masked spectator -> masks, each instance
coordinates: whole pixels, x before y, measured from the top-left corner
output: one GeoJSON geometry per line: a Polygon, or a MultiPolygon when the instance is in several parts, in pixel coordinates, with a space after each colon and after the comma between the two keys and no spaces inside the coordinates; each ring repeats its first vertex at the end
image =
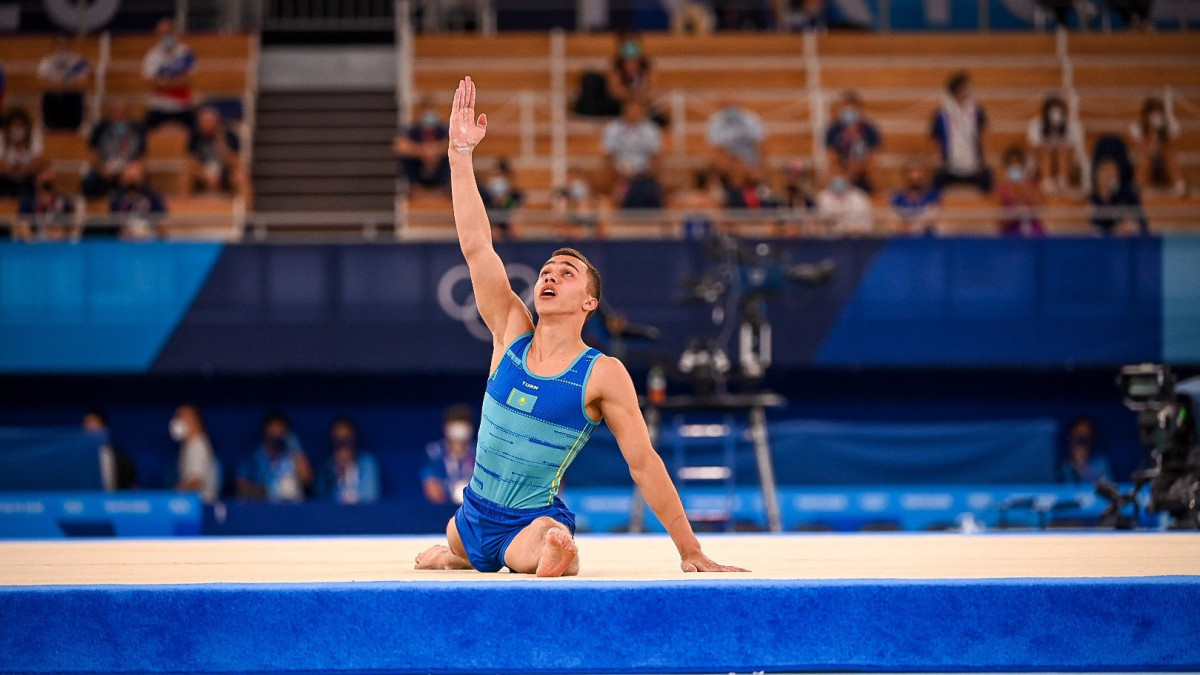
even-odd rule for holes
{"type": "Polygon", "coordinates": [[[870,199],[866,192],[852,183],[840,168],[835,168],[831,173],[827,187],[817,195],[817,217],[826,232],[839,235],[853,235],[870,233],[873,228],[872,208],[870,199]]]}
{"type": "Polygon", "coordinates": [[[468,406],[459,404],[447,410],[444,417],[443,436],[440,440],[432,442],[426,446],[426,462],[420,476],[425,497],[431,504],[461,504],[463,500],[463,490],[469,485],[475,466],[475,426],[471,410],[468,406]]]}
{"type": "Polygon", "coordinates": [[[177,409],[168,426],[169,436],[180,446],[177,464],[178,481],[175,487],[179,492],[197,492],[206,504],[216,502],[220,489],[218,464],[203,422],[198,409],[190,405],[184,405],[177,409]]]}
{"type": "Polygon", "coordinates": [[[144,122],[147,129],[152,131],[164,123],[173,122],[190,129],[194,123],[192,78],[196,67],[196,58],[191,48],[182,42],[172,19],[164,18],[156,25],[155,34],[159,41],[144,55],[142,66],[142,77],[151,84],[152,90],[144,122]]]}
{"type": "Polygon", "coordinates": [[[1066,102],[1057,95],[1051,95],[1044,100],[1040,113],[1030,120],[1027,133],[1027,141],[1034,154],[1043,191],[1048,193],[1067,189],[1070,184],[1070,174],[1076,163],[1076,159],[1084,154],[1083,145],[1084,133],[1081,125],[1070,117],[1066,102]]]}
{"type": "Polygon", "coordinates": [[[871,193],[873,189],[872,182],[875,155],[883,142],[877,127],[863,117],[861,97],[855,91],[847,91],[842,96],[837,118],[828,128],[825,135],[825,146],[830,166],[841,165],[847,179],[867,193],[871,193]]]}
{"type": "Polygon", "coordinates": [[[511,239],[517,236],[515,221],[519,214],[519,210],[524,201],[524,194],[515,182],[515,175],[507,159],[501,158],[482,187],[480,192],[488,212],[494,238],[499,239],[511,239]]]}
{"type": "Polygon", "coordinates": [[[1138,185],[1143,187],[1158,186],[1170,187],[1177,196],[1186,195],[1186,186],[1180,169],[1178,140],[1181,133],[1180,125],[1169,112],[1161,99],[1149,96],[1144,102],[1138,120],[1130,125],[1129,134],[1134,151],[1135,171],[1138,185]]]}
{"type": "Polygon", "coordinates": [[[266,499],[273,502],[301,502],[313,483],[313,470],[296,437],[291,431],[287,418],[278,412],[271,412],[263,423],[261,445],[243,463],[239,469],[237,479],[238,496],[247,499],[266,499]]]}
{"type": "Polygon", "coordinates": [[[380,481],[378,465],[372,455],[360,449],[357,426],[348,418],[341,418],[333,422],[330,431],[331,456],[323,468],[318,484],[318,493],[327,498],[342,504],[372,503],[378,501],[380,494],[380,481]]]}
{"type": "Polygon", "coordinates": [[[141,161],[146,151],[145,130],[141,124],[133,120],[127,103],[120,99],[111,104],[108,116],[97,124],[89,137],[89,168],[82,181],[82,191],[88,198],[99,198],[108,196],[118,188],[121,174],[127,166],[141,161]]]}
{"type": "Polygon", "coordinates": [[[765,129],[761,118],[754,112],[738,104],[730,93],[723,96],[719,109],[708,118],[706,139],[709,147],[711,166],[726,180],[732,174],[759,173],[764,163],[762,147],[765,136],[765,129]]]}
{"type": "Polygon", "coordinates": [[[1095,168],[1094,188],[1087,198],[1091,209],[1090,223],[1102,235],[1120,234],[1134,231],[1142,235],[1149,235],[1149,226],[1142,207],[1140,197],[1134,185],[1121,180],[1120,171],[1116,161],[1109,158],[1101,161],[1095,168]]]}
{"type": "Polygon", "coordinates": [[[51,165],[45,164],[36,174],[34,191],[25,195],[19,202],[17,226],[14,230],[14,237],[27,241],[39,240],[46,241],[59,241],[72,238],[76,235],[75,210],[75,198],[58,191],[55,185],[57,174],[51,165]]]}
{"type": "Polygon", "coordinates": [[[1005,215],[1001,225],[1000,234],[1007,236],[1041,236],[1046,233],[1038,211],[1043,199],[1028,168],[1027,155],[1018,145],[1007,149],[1003,157],[1004,176],[998,188],[998,198],[1005,215]]]}
{"type": "Polygon", "coordinates": [[[930,186],[923,164],[913,160],[905,163],[902,173],[904,185],[893,193],[891,203],[894,216],[894,230],[900,234],[933,234],[937,233],[941,202],[940,194],[930,186]]]}
{"type": "Polygon", "coordinates": [[[204,107],[198,112],[195,126],[191,132],[188,143],[187,170],[184,181],[184,196],[189,195],[194,191],[244,193],[245,179],[240,156],[240,138],[225,126],[218,111],[211,107],[204,107]]]}
{"type": "Polygon", "coordinates": [[[987,116],[975,98],[969,74],[963,71],[952,75],[947,84],[947,92],[939,109],[934,116],[930,134],[938,146],[942,163],[934,178],[934,187],[940,192],[949,184],[967,184],[975,186],[985,193],[991,193],[993,185],[993,175],[986,163],[986,146],[987,116]]]}
{"type": "Polygon", "coordinates": [[[662,208],[661,186],[658,181],[658,165],[662,142],[661,132],[646,116],[644,106],[632,100],[623,106],[621,117],[609,122],[605,128],[603,143],[609,184],[613,187],[614,200],[623,208],[662,208]]]}
{"type": "Polygon", "coordinates": [[[15,108],[6,117],[0,139],[0,197],[6,196],[15,197],[33,190],[34,177],[38,163],[43,153],[43,144],[41,132],[35,127],[29,114],[24,108],[15,108]]]}
{"type": "Polygon", "coordinates": [[[393,148],[399,164],[400,174],[407,182],[409,189],[417,187],[438,191],[448,191],[450,183],[450,168],[447,154],[448,130],[440,112],[434,108],[430,101],[426,100],[419,107],[413,124],[401,130],[394,142],[393,148]]]}
{"type": "Polygon", "coordinates": [[[78,130],[83,123],[85,111],[85,94],[89,87],[91,71],[89,61],[74,49],[73,38],[67,35],[61,35],[55,39],[55,51],[42,59],[38,67],[38,79],[43,91],[41,101],[43,127],[52,130],[78,130]]]}
{"type": "Polygon", "coordinates": [[[110,212],[119,223],[121,237],[128,239],[137,240],[150,238],[156,235],[161,227],[167,210],[163,197],[149,186],[142,163],[134,163],[126,166],[122,171],[118,190],[114,195],[110,203],[110,212]]]}

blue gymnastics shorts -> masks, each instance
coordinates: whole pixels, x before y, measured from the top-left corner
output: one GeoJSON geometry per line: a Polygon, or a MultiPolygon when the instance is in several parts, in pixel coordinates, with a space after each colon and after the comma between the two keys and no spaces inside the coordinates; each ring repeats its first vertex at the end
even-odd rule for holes
{"type": "Polygon", "coordinates": [[[512,509],[484,499],[476,494],[468,487],[463,492],[464,502],[455,515],[455,522],[459,536],[472,566],[480,572],[496,572],[505,567],[504,556],[509,546],[520,531],[538,518],[548,516],[566,526],[573,536],[576,530],[575,516],[559,498],[555,497],[551,505],[534,509],[512,509]]]}

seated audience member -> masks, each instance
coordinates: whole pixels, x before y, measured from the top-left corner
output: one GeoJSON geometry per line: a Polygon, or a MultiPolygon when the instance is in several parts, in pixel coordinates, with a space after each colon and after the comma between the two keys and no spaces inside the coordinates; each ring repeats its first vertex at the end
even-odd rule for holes
{"type": "Polygon", "coordinates": [[[694,240],[707,240],[716,233],[720,211],[724,204],[725,190],[719,178],[711,172],[699,170],[693,173],[690,185],[672,195],[670,206],[681,213],[680,226],[685,239],[694,240]]]}
{"type": "Polygon", "coordinates": [[[1135,30],[1148,30],[1152,28],[1150,17],[1153,6],[1154,0],[1104,0],[1110,9],[1116,12],[1127,26],[1135,30]]]}
{"type": "Polygon", "coordinates": [[[407,189],[420,188],[448,193],[450,182],[450,168],[447,153],[448,129],[441,113],[428,99],[420,104],[413,123],[401,131],[394,140],[393,149],[399,165],[400,176],[407,181],[407,189]]]}
{"type": "Polygon", "coordinates": [[[604,131],[603,150],[606,156],[606,173],[616,202],[623,208],[661,208],[663,203],[658,177],[658,164],[662,143],[662,137],[658,127],[646,118],[644,107],[639,103],[630,101],[623,106],[621,117],[609,122],[604,131]]]}
{"type": "Polygon", "coordinates": [[[870,199],[866,192],[852,183],[840,168],[836,168],[831,171],[830,179],[826,188],[817,195],[817,218],[824,232],[837,235],[857,235],[869,233],[873,230],[872,207],[870,199]]]}
{"type": "Polygon", "coordinates": [[[724,207],[728,209],[767,209],[780,207],[781,202],[769,185],[755,174],[750,172],[741,171],[731,174],[724,182],[725,193],[724,200],[724,207]]]}
{"type": "Polygon", "coordinates": [[[59,241],[72,238],[76,235],[75,210],[75,198],[59,192],[55,186],[56,172],[49,163],[43,163],[42,168],[36,173],[35,190],[21,198],[19,205],[17,225],[13,230],[14,237],[27,241],[59,241]]]}
{"type": "Polygon", "coordinates": [[[1001,223],[1000,234],[1006,236],[1041,236],[1045,234],[1044,226],[1038,213],[1038,208],[1044,201],[1028,168],[1027,156],[1024,150],[1018,146],[1011,146],[1003,155],[1004,175],[997,189],[997,196],[1005,215],[1001,223]]]}
{"type": "Polygon", "coordinates": [[[818,32],[825,31],[828,27],[828,11],[825,0],[775,0],[777,14],[782,14],[782,19],[789,30],[796,32],[818,32]]]}
{"type": "Polygon", "coordinates": [[[934,115],[931,128],[931,136],[938,146],[942,163],[934,178],[934,186],[939,192],[949,184],[967,184],[976,186],[985,193],[990,193],[993,186],[993,175],[986,163],[985,143],[987,127],[987,118],[984,110],[975,99],[969,74],[960,71],[950,77],[947,84],[947,92],[938,111],[934,115]]]}
{"type": "Polygon", "coordinates": [[[205,106],[198,111],[195,127],[191,131],[188,143],[187,167],[184,178],[184,196],[190,195],[194,191],[243,193],[245,182],[240,153],[240,138],[225,126],[217,109],[205,106]]]}
{"type": "Polygon", "coordinates": [[[167,210],[165,201],[161,195],[150,187],[146,178],[144,166],[140,163],[133,163],[126,166],[121,173],[119,185],[110,202],[110,212],[120,224],[120,234],[122,238],[135,240],[151,238],[157,234],[163,223],[167,210]]]}
{"type": "Polygon", "coordinates": [[[1092,192],[1088,196],[1088,201],[1091,208],[1090,224],[1102,235],[1133,233],[1149,235],[1149,228],[1136,187],[1130,183],[1122,181],[1118,164],[1115,160],[1108,158],[1103,160],[1096,166],[1092,192]]]}
{"type": "Polygon", "coordinates": [[[923,164],[911,159],[903,167],[903,187],[893,193],[891,201],[894,218],[894,230],[900,234],[937,234],[941,203],[941,195],[929,184],[923,164]]]}
{"type": "Polygon", "coordinates": [[[501,158],[480,190],[483,201],[488,211],[494,239],[508,239],[517,237],[516,220],[525,195],[515,184],[515,176],[507,159],[501,158]]]}
{"type": "Polygon", "coordinates": [[[331,455],[322,469],[318,482],[317,493],[328,499],[344,504],[372,503],[378,501],[380,494],[380,479],[378,466],[375,457],[359,448],[359,436],[356,424],[348,418],[339,418],[332,423],[330,431],[331,455]]]}
{"type": "Polygon", "coordinates": [[[1112,480],[1112,470],[1106,457],[1095,453],[1096,441],[1096,428],[1091,418],[1081,417],[1073,421],[1069,428],[1067,457],[1062,466],[1063,481],[1072,484],[1094,484],[1102,480],[1112,480]]]}
{"type": "Polygon", "coordinates": [[[1156,97],[1149,97],[1144,101],[1139,118],[1129,126],[1129,135],[1132,143],[1137,183],[1141,187],[1169,187],[1179,196],[1186,195],[1186,186],[1180,168],[1178,139],[1181,132],[1180,126],[1166,108],[1162,100],[1156,97]]]}
{"type": "Polygon", "coordinates": [[[43,144],[41,132],[35,127],[29,114],[24,108],[14,108],[4,121],[3,131],[0,135],[0,196],[16,197],[33,190],[36,168],[43,152],[43,144]]]}
{"type": "Polygon", "coordinates": [[[36,73],[43,92],[41,99],[42,123],[45,128],[51,130],[78,130],[85,118],[85,96],[90,84],[90,65],[87,59],[73,49],[73,38],[68,35],[61,35],[55,39],[55,51],[41,60],[36,73]]]}
{"type": "Polygon", "coordinates": [[[423,491],[428,502],[436,504],[463,504],[463,490],[469,485],[475,466],[475,424],[470,406],[459,404],[448,409],[444,415],[443,438],[426,445],[426,462],[420,474],[423,491]]]}
{"type": "Polygon", "coordinates": [[[168,431],[172,440],[179,444],[179,453],[177,463],[177,482],[175,486],[176,491],[198,493],[203,501],[210,504],[217,500],[220,489],[218,463],[198,409],[191,405],[183,405],[176,410],[168,426],[168,431]]]}
{"type": "Polygon", "coordinates": [[[1071,170],[1076,166],[1076,159],[1084,155],[1084,134],[1082,126],[1075,120],[1071,119],[1065,101],[1057,95],[1051,95],[1044,100],[1040,113],[1030,120],[1027,132],[1027,143],[1033,151],[1043,192],[1052,192],[1067,189],[1070,185],[1071,170]]]}
{"type": "Polygon", "coordinates": [[[843,168],[845,175],[852,183],[868,193],[873,192],[873,179],[874,157],[881,145],[881,136],[876,126],[862,116],[862,101],[857,92],[847,91],[842,96],[837,118],[827,129],[825,135],[825,146],[829,166],[839,165],[843,168]]]}
{"type": "Polygon", "coordinates": [[[86,411],[82,419],[82,427],[84,431],[101,435],[104,441],[100,449],[100,462],[102,485],[107,492],[138,488],[138,474],[136,466],[131,457],[119,449],[112,440],[110,427],[106,415],[97,408],[86,411]]]}
{"type": "Polygon", "coordinates": [[[93,130],[89,139],[89,168],[82,181],[82,191],[88,198],[100,198],[108,196],[118,188],[121,174],[128,165],[141,161],[146,151],[145,131],[142,125],[132,119],[128,103],[118,100],[111,104],[108,117],[100,121],[93,130]]]}
{"type": "Polygon", "coordinates": [[[739,105],[731,94],[725,94],[721,102],[721,107],[708,118],[706,138],[710,153],[710,164],[718,173],[720,177],[727,180],[731,175],[758,174],[765,163],[762,146],[765,136],[765,128],[758,114],[739,105]]]}
{"type": "Polygon", "coordinates": [[[302,502],[306,492],[312,487],[314,478],[312,468],[295,435],[291,433],[287,418],[282,413],[272,412],[267,415],[262,426],[262,444],[240,465],[237,476],[237,488],[238,496],[245,499],[266,499],[273,502],[302,502]]]}
{"type": "Polygon", "coordinates": [[[145,54],[142,65],[142,77],[151,84],[152,89],[144,121],[146,129],[152,131],[164,123],[173,122],[190,129],[194,123],[192,77],[196,67],[196,58],[191,48],[181,42],[172,20],[164,17],[157,25],[155,31],[158,41],[145,54]]]}
{"type": "Polygon", "coordinates": [[[607,222],[604,216],[605,205],[594,189],[589,175],[578,167],[570,167],[568,171],[566,185],[555,190],[552,196],[552,207],[563,228],[563,234],[571,239],[590,238],[604,238],[607,234],[607,222]]]}
{"type": "Polygon", "coordinates": [[[641,104],[648,119],[659,126],[666,126],[667,119],[655,106],[655,100],[659,93],[657,89],[656,78],[651,68],[650,61],[645,55],[640,41],[633,35],[624,35],[619,37],[618,50],[611,68],[607,75],[607,91],[623,108],[626,103],[636,102],[641,104]]]}

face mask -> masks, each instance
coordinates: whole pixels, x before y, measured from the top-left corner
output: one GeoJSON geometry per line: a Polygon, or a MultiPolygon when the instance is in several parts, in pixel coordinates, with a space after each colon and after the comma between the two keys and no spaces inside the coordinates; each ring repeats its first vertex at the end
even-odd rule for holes
{"type": "Polygon", "coordinates": [[[27,129],[20,127],[15,127],[10,129],[10,136],[13,141],[17,142],[21,142],[25,140],[28,133],[27,129]]]}
{"type": "Polygon", "coordinates": [[[622,58],[629,59],[635,59],[641,57],[641,49],[637,42],[628,40],[621,45],[620,53],[622,58]]]}
{"type": "Polygon", "coordinates": [[[162,38],[160,42],[162,48],[169,51],[174,49],[177,44],[177,40],[175,36],[171,35],[167,35],[162,38]]]}
{"type": "Polygon", "coordinates": [[[496,198],[500,198],[507,195],[510,189],[510,186],[506,178],[502,176],[496,176],[489,180],[487,188],[491,195],[496,198]]]}
{"type": "Polygon", "coordinates": [[[859,114],[857,110],[853,108],[847,108],[842,110],[839,116],[844,125],[854,125],[859,119],[859,114]]]}
{"type": "Polygon", "coordinates": [[[723,108],[723,114],[726,119],[731,121],[735,121],[739,119],[741,115],[741,110],[736,106],[730,105],[723,108]]]}
{"type": "Polygon", "coordinates": [[[420,118],[420,126],[427,128],[435,128],[439,125],[440,119],[437,113],[432,111],[427,111],[422,114],[420,118]]]}
{"type": "Polygon", "coordinates": [[[1151,127],[1157,129],[1162,129],[1165,125],[1165,117],[1160,113],[1154,113],[1150,115],[1148,120],[1151,127]]]}
{"type": "Polygon", "coordinates": [[[570,184],[569,189],[569,193],[572,198],[579,201],[585,200],[589,194],[589,189],[587,184],[582,180],[577,179],[570,184]]]}
{"type": "Polygon", "coordinates": [[[921,188],[923,182],[920,176],[910,176],[907,180],[907,184],[910,190],[916,190],[921,188]]]}
{"type": "Polygon", "coordinates": [[[169,433],[171,438],[176,441],[181,441],[186,438],[190,430],[189,424],[185,420],[176,417],[171,420],[169,424],[169,433]]]}
{"type": "Polygon", "coordinates": [[[468,423],[459,421],[460,422],[452,422],[446,426],[445,432],[446,440],[450,442],[459,443],[467,442],[472,436],[472,428],[468,423]]]}
{"type": "Polygon", "coordinates": [[[333,440],[333,448],[335,452],[344,450],[353,451],[356,446],[355,440],[348,438],[338,438],[333,440]]]}
{"type": "Polygon", "coordinates": [[[1020,166],[1013,165],[1007,169],[1007,175],[1010,181],[1016,183],[1022,182],[1025,177],[1025,170],[1020,166]]]}
{"type": "Polygon", "coordinates": [[[1050,124],[1055,125],[1061,124],[1064,120],[1065,116],[1061,108],[1055,107],[1047,110],[1047,118],[1050,124]]]}
{"type": "Polygon", "coordinates": [[[845,178],[838,177],[833,179],[830,184],[830,188],[834,193],[841,194],[847,191],[849,185],[845,178]]]}
{"type": "Polygon", "coordinates": [[[128,122],[122,121],[116,122],[112,125],[113,132],[117,135],[123,135],[129,130],[129,126],[128,122]]]}

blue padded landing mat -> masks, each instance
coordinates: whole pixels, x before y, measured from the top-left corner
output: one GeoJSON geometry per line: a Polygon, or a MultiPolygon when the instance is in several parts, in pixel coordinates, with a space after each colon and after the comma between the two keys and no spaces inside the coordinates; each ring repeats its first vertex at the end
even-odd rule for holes
{"type": "Polygon", "coordinates": [[[835,671],[1027,671],[1180,670],[1200,668],[1200,581],[1195,577],[933,581],[764,581],[699,577],[687,581],[639,582],[556,580],[530,581],[132,586],[0,586],[0,672],[204,672],[370,671],[410,673],[487,673],[835,671]]]}

